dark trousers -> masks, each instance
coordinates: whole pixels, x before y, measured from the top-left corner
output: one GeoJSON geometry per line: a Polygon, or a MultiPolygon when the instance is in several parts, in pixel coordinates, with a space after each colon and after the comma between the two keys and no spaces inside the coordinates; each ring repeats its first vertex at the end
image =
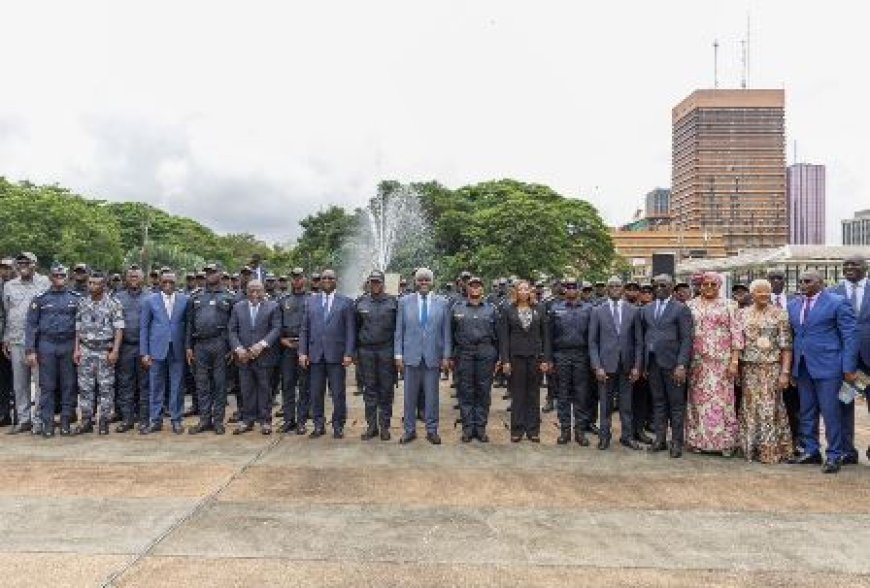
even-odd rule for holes
{"type": "Polygon", "coordinates": [[[281,373],[282,405],[285,423],[296,421],[299,424],[304,424],[308,419],[310,407],[309,386],[309,379],[306,370],[299,366],[299,361],[298,349],[284,348],[282,352],[280,368],[281,373]]]}
{"type": "Polygon", "coordinates": [[[795,444],[799,444],[800,438],[800,396],[797,387],[790,385],[783,393],[783,399],[793,440],[795,444]]]}
{"type": "Polygon", "coordinates": [[[424,408],[425,424],[427,433],[437,433],[439,422],[439,393],[440,371],[439,366],[429,368],[423,362],[418,366],[405,366],[404,373],[404,429],[407,434],[416,433],[416,415],[418,408],[418,398],[421,393],[424,397],[424,408]]]}
{"type": "Polygon", "coordinates": [[[611,424],[614,401],[618,407],[621,427],[620,439],[624,441],[632,440],[634,434],[632,408],[632,385],[629,379],[629,374],[620,368],[616,373],[607,374],[607,381],[598,383],[599,408],[600,416],[600,430],[601,438],[611,439],[611,424]]]}
{"type": "Polygon", "coordinates": [[[812,379],[802,359],[798,369],[797,385],[800,399],[801,442],[805,452],[812,455],[820,454],[819,435],[819,414],[824,419],[827,448],[826,455],[828,461],[838,461],[845,456],[842,417],[842,403],[837,396],[842,383],[842,377],[830,379],[812,379]]]}
{"type": "Polygon", "coordinates": [[[239,366],[239,377],[241,396],[243,400],[241,412],[241,421],[249,425],[258,420],[263,425],[272,423],[271,402],[272,375],[274,370],[273,366],[261,367],[257,363],[239,366]]]}
{"type": "Polygon", "coordinates": [[[632,396],[633,434],[639,438],[644,431],[644,428],[652,424],[654,420],[653,416],[651,392],[648,379],[641,379],[633,384],[632,396]]]}
{"type": "Polygon", "coordinates": [[[393,346],[392,343],[386,345],[358,348],[358,373],[362,379],[366,422],[369,427],[389,428],[392,415],[392,407],[394,399],[394,387],[396,375],[393,346]]]}
{"type": "Polygon", "coordinates": [[[511,398],[511,420],[510,425],[511,435],[517,436],[525,434],[529,436],[538,436],[540,432],[540,383],[541,375],[538,367],[540,360],[534,356],[510,356],[511,373],[509,383],[509,390],[511,398]]]}
{"type": "Polygon", "coordinates": [[[546,398],[547,402],[555,401],[555,400],[558,395],[558,376],[553,369],[546,376],[546,398]]]}
{"type": "Polygon", "coordinates": [[[487,425],[491,401],[491,391],[493,383],[493,373],[498,354],[492,345],[478,346],[468,349],[458,348],[457,384],[457,394],[460,406],[460,415],[463,425],[463,431],[471,433],[483,433],[487,425]]]}
{"type": "MultiPolygon", "coordinates": [[[[587,395],[584,403],[583,412],[588,415],[588,424],[593,424],[597,422],[599,417],[599,389],[596,383],[595,373],[590,364],[590,370],[587,380],[589,383],[587,391],[587,395]]],[[[603,419],[605,415],[601,414],[601,418],[603,419]]]]}
{"type": "Polygon", "coordinates": [[[76,389],[76,367],[73,361],[73,354],[74,342],[56,344],[41,344],[37,352],[39,369],[40,399],[41,418],[44,425],[49,426],[53,423],[55,408],[55,399],[59,394],[62,417],[70,418],[74,410],[74,397],[76,389]]]}
{"type": "Polygon", "coordinates": [[[650,387],[652,394],[655,435],[656,444],[665,442],[667,435],[668,424],[670,424],[673,445],[682,448],[684,441],[684,426],[686,407],[686,384],[678,385],[674,379],[674,370],[660,367],[655,360],[654,356],[650,354],[650,364],[648,370],[650,387]]]}
{"type": "Polygon", "coordinates": [[[134,343],[122,343],[116,368],[116,406],[124,422],[132,423],[135,419],[138,406],[138,417],[141,422],[148,422],[149,390],[148,374],[146,369],[142,366],[139,351],[139,342],[134,343]]]}
{"type": "Polygon", "coordinates": [[[228,343],[225,337],[219,336],[213,338],[198,340],[194,342],[194,353],[195,361],[193,369],[195,376],[197,395],[196,407],[202,421],[208,423],[223,423],[225,418],[227,391],[227,382],[226,373],[227,369],[226,358],[228,351],[228,343]]]}
{"type": "Polygon", "coordinates": [[[152,423],[161,423],[163,418],[164,399],[167,394],[167,383],[168,385],[168,405],[172,422],[181,422],[183,417],[184,399],[183,385],[184,361],[173,354],[173,347],[170,343],[166,358],[162,360],[154,360],[149,372],[150,388],[150,419],[152,423]]]}
{"type": "Polygon", "coordinates": [[[315,429],[325,429],[325,396],[327,381],[332,394],[333,404],[332,425],[334,430],[340,430],[344,428],[347,414],[346,399],[346,368],[338,363],[319,363],[310,363],[309,377],[313,419],[315,429]]]}
{"type": "Polygon", "coordinates": [[[554,362],[558,375],[557,411],[560,428],[570,430],[572,425],[572,415],[576,430],[581,431],[587,428],[591,421],[591,416],[587,410],[588,404],[590,366],[588,354],[585,350],[557,350],[554,354],[554,362]]]}
{"type": "Polygon", "coordinates": [[[0,423],[5,424],[11,422],[11,407],[13,399],[13,385],[11,364],[8,358],[4,354],[0,353],[0,423]]]}

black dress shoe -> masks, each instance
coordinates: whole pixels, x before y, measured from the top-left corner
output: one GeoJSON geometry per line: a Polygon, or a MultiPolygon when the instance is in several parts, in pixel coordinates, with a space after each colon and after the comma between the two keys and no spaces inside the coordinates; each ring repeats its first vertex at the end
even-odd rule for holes
{"type": "Polygon", "coordinates": [[[162,431],[162,425],[157,423],[153,423],[151,424],[145,425],[140,428],[140,434],[144,435],[156,433],[162,431]]]}
{"type": "Polygon", "coordinates": [[[225,427],[223,423],[215,423],[214,426],[214,431],[216,435],[224,435],[225,433],[225,427]]]}
{"type": "Polygon", "coordinates": [[[814,454],[800,453],[788,460],[788,464],[799,465],[821,465],[823,462],[822,458],[820,454],[814,454]]]}
{"type": "Polygon", "coordinates": [[[839,461],[840,465],[857,465],[859,462],[859,458],[857,453],[845,456],[839,461]]]}
{"type": "Polygon", "coordinates": [[[344,438],[344,434],[343,429],[339,428],[333,430],[333,438],[336,439],[340,439],[344,438]]]}
{"type": "Polygon", "coordinates": [[[297,423],[294,421],[286,421],[282,424],[281,431],[283,433],[289,433],[295,431],[297,428],[297,423]]]}
{"type": "Polygon", "coordinates": [[[597,447],[600,450],[605,450],[609,448],[610,443],[610,439],[605,437],[601,437],[603,438],[599,438],[599,441],[597,447]]]}
{"type": "Polygon", "coordinates": [[[376,427],[369,426],[365,432],[361,436],[361,440],[366,441],[370,440],[378,436],[379,432],[376,427]]]}
{"type": "Polygon", "coordinates": [[[681,458],[682,456],[682,447],[678,445],[672,445],[670,449],[669,454],[671,458],[681,458]]]}
{"type": "Polygon", "coordinates": [[[269,424],[265,424],[261,425],[261,434],[264,435],[271,435],[272,433],[272,426],[269,424]]]}
{"type": "Polygon", "coordinates": [[[32,431],[32,423],[28,422],[24,423],[21,423],[12,427],[7,433],[11,435],[23,433],[32,431]]]}
{"type": "Polygon", "coordinates": [[[311,439],[315,439],[320,437],[324,435],[325,434],[325,430],[321,428],[315,428],[311,433],[309,436],[311,439]]]}
{"type": "Polygon", "coordinates": [[[562,445],[569,443],[571,438],[570,434],[570,430],[563,429],[560,434],[557,440],[557,444],[562,445]]]}
{"type": "Polygon", "coordinates": [[[62,436],[70,436],[72,432],[70,424],[70,419],[67,417],[61,417],[60,434],[62,436]]]}
{"type": "Polygon", "coordinates": [[[575,434],[575,441],[580,445],[584,447],[589,446],[589,440],[582,431],[576,431],[575,434]]]}
{"type": "Polygon", "coordinates": [[[93,423],[91,419],[83,419],[82,423],[76,428],[76,433],[74,434],[80,435],[78,434],[93,433],[93,423]]]}
{"type": "Polygon", "coordinates": [[[380,439],[383,441],[388,441],[391,439],[391,435],[389,430],[384,428],[382,428],[380,432],[380,439]]]}
{"type": "Polygon", "coordinates": [[[460,441],[463,443],[468,443],[472,440],[473,436],[471,432],[469,431],[465,431],[461,434],[460,441]]]}
{"type": "Polygon", "coordinates": [[[100,419],[98,426],[98,435],[109,435],[109,424],[108,420],[104,419],[100,419]]]}
{"type": "Polygon", "coordinates": [[[822,467],[821,470],[823,474],[835,474],[839,472],[840,468],[840,463],[835,461],[826,461],[822,467]]]}
{"type": "Polygon", "coordinates": [[[179,435],[184,433],[184,428],[181,422],[172,422],[172,430],[174,434],[179,435]]]}
{"type": "Polygon", "coordinates": [[[193,435],[200,434],[215,429],[211,422],[206,422],[202,420],[194,426],[188,429],[188,434],[193,435]]]}
{"type": "Polygon", "coordinates": [[[399,442],[399,444],[406,444],[410,443],[416,439],[417,437],[416,433],[405,433],[400,437],[399,442]]]}
{"type": "Polygon", "coordinates": [[[641,450],[642,448],[640,444],[636,440],[632,439],[620,439],[620,444],[625,447],[635,450],[641,450]]]}
{"type": "Polygon", "coordinates": [[[297,428],[295,433],[299,436],[306,435],[307,433],[307,427],[305,423],[300,423],[297,428]]]}
{"type": "Polygon", "coordinates": [[[654,439],[642,430],[636,434],[636,439],[638,442],[650,445],[654,444],[654,439]]]}
{"type": "Polygon", "coordinates": [[[517,443],[521,441],[523,437],[521,434],[519,435],[511,435],[511,442],[513,443],[517,443]]]}
{"type": "Polygon", "coordinates": [[[534,443],[540,443],[540,436],[537,434],[529,434],[531,435],[527,435],[528,440],[534,443]]]}
{"type": "Polygon", "coordinates": [[[240,435],[248,432],[253,429],[253,425],[244,422],[240,422],[238,426],[233,431],[233,435],[240,435]]]}
{"type": "Polygon", "coordinates": [[[477,440],[483,443],[489,443],[489,439],[488,435],[485,431],[477,433],[477,440]]]}
{"type": "Polygon", "coordinates": [[[431,444],[435,445],[439,445],[441,444],[441,440],[440,436],[436,433],[427,433],[426,438],[431,444]]]}
{"type": "Polygon", "coordinates": [[[668,449],[667,444],[663,441],[659,442],[655,442],[649,446],[648,451],[655,452],[664,451],[668,449]]]}
{"type": "Polygon", "coordinates": [[[125,433],[133,429],[135,427],[131,421],[123,421],[116,427],[115,432],[118,433],[125,433]]]}
{"type": "Polygon", "coordinates": [[[54,423],[50,423],[52,424],[47,424],[43,427],[41,435],[45,438],[50,438],[54,436],[54,423]]]}

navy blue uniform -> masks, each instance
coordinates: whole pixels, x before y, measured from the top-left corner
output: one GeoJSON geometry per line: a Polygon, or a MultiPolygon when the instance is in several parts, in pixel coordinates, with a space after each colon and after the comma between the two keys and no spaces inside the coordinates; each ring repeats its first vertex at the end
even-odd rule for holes
{"type": "Polygon", "coordinates": [[[25,334],[25,350],[27,354],[37,353],[39,369],[41,420],[48,426],[53,422],[56,392],[60,390],[61,416],[65,419],[71,419],[74,409],[76,386],[76,369],[73,359],[76,331],[76,313],[81,297],[72,291],[65,288],[59,290],[51,289],[35,297],[32,302],[27,314],[25,334]]]}
{"type": "Polygon", "coordinates": [[[280,370],[281,376],[282,399],[285,427],[288,431],[294,426],[300,426],[305,424],[308,418],[310,406],[310,400],[307,373],[299,364],[299,358],[298,347],[304,313],[309,296],[305,291],[301,293],[290,293],[282,297],[278,301],[282,317],[280,370]]]}
{"type": "Polygon", "coordinates": [[[571,430],[573,414],[575,431],[578,433],[587,429],[592,419],[589,409],[589,396],[590,362],[588,348],[588,333],[592,306],[576,300],[573,304],[566,300],[555,302],[550,308],[545,341],[545,353],[547,360],[553,364],[557,373],[557,411],[560,427],[563,432],[571,430]]]}
{"type": "Polygon", "coordinates": [[[451,311],[454,355],[457,363],[457,391],[464,434],[481,437],[484,433],[488,420],[494,371],[498,356],[498,312],[495,306],[489,303],[473,304],[466,300],[455,304],[451,311]]]}
{"type": "Polygon", "coordinates": [[[117,393],[116,406],[124,423],[132,424],[137,418],[142,422],[147,422],[149,406],[149,380],[146,369],[142,365],[139,351],[140,321],[141,306],[151,293],[148,289],[142,288],[135,290],[127,288],[116,293],[115,298],[122,306],[125,326],[116,371],[116,383],[117,393]],[[138,415],[135,413],[138,406],[138,415]]]}
{"type": "Polygon", "coordinates": [[[398,299],[392,295],[382,294],[376,297],[368,294],[358,298],[355,307],[357,334],[357,351],[358,359],[357,368],[362,378],[366,421],[369,428],[387,430],[390,426],[396,376],[394,356],[394,336],[398,306],[398,299]]]}
{"type": "Polygon", "coordinates": [[[185,347],[194,353],[194,365],[192,369],[194,373],[198,401],[197,406],[202,424],[224,424],[227,394],[227,357],[229,352],[228,333],[229,320],[235,297],[227,290],[220,286],[215,288],[196,289],[191,296],[186,317],[185,347]]]}

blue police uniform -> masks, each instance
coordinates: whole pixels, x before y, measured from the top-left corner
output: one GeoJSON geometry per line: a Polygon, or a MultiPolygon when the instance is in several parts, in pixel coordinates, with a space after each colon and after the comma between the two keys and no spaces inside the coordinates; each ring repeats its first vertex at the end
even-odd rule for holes
{"type": "Polygon", "coordinates": [[[76,331],[76,313],[81,297],[65,287],[61,289],[51,289],[35,297],[32,302],[27,314],[25,334],[25,349],[27,354],[36,353],[39,369],[41,419],[47,429],[52,426],[54,416],[56,392],[60,390],[61,415],[63,424],[68,424],[74,410],[76,387],[76,367],[73,360],[76,331]]]}

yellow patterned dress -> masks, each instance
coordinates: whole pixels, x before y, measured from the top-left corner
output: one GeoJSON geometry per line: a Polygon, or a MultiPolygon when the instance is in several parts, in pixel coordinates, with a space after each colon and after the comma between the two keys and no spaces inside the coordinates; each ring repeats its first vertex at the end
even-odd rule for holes
{"type": "Polygon", "coordinates": [[[778,381],[781,370],[781,350],[789,351],[792,346],[792,334],[787,313],[784,309],[770,305],[761,313],[753,306],[737,311],[744,342],[744,347],[741,356],[741,384],[743,392],[742,410],[740,415],[741,443],[746,458],[764,463],[780,463],[792,457],[792,438],[782,392],[778,387],[778,381]]]}
{"type": "Polygon", "coordinates": [[[728,376],[727,370],[732,356],[732,350],[742,347],[739,327],[736,317],[737,307],[733,301],[714,300],[708,301],[701,298],[694,298],[688,302],[694,322],[693,352],[689,377],[686,422],[686,442],[689,447],[703,451],[730,451],[738,448],[739,436],[734,379],[728,376]]]}

